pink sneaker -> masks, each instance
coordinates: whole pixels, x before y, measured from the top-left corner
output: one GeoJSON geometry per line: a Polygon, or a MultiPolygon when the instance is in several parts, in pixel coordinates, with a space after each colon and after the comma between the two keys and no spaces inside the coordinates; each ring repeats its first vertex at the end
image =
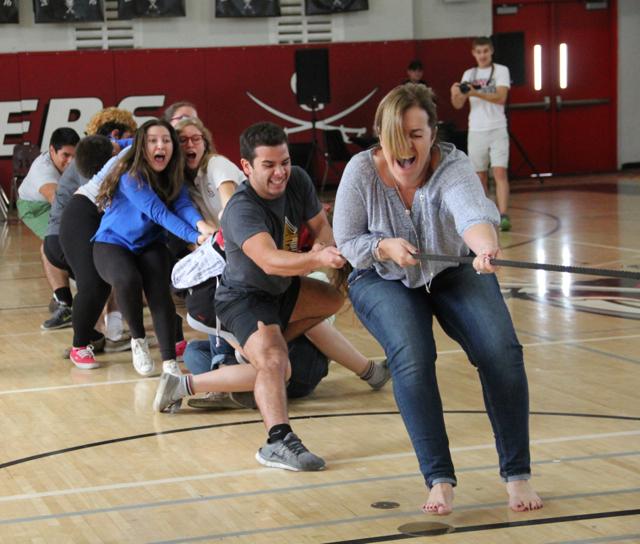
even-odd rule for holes
{"type": "Polygon", "coordinates": [[[76,367],[83,369],[92,369],[97,368],[101,365],[95,359],[92,345],[85,346],[87,347],[72,348],[70,354],[70,360],[74,363],[76,367]]]}
{"type": "Polygon", "coordinates": [[[177,342],[175,346],[176,352],[176,360],[180,360],[181,361],[183,360],[183,356],[187,346],[187,342],[186,340],[182,340],[182,341],[177,342]]]}

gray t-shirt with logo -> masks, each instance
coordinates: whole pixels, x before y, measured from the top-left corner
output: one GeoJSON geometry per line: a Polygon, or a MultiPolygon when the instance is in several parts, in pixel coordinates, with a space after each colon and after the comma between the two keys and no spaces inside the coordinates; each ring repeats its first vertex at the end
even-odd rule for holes
{"type": "Polygon", "coordinates": [[[216,292],[216,300],[225,301],[234,300],[250,292],[260,292],[274,296],[282,294],[290,285],[292,278],[267,274],[241,250],[243,243],[256,234],[266,231],[274,240],[277,248],[294,252],[298,250],[298,239],[302,225],[320,213],[322,207],[311,180],[305,171],[297,166],[293,166],[285,192],[281,197],[271,200],[261,198],[253,189],[247,179],[240,185],[226,206],[222,218],[222,227],[227,263],[219,286],[216,292]]]}

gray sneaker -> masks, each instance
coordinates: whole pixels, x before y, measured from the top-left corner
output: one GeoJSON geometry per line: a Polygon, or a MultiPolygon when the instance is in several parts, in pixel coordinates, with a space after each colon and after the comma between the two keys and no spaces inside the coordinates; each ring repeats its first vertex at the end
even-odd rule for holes
{"type": "Polygon", "coordinates": [[[182,402],[182,398],[185,396],[184,391],[184,387],[181,387],[181,378],[171,373],[163,372],[160,378],[159,385],[154,399],[153,406],[154,411],[161,412],[166,411],[175,412],[179,409],[182,402]]]}
{"type": "Polygon", "coordinates": [[[44,321],[41,326],[41,330],[52,330],[64,328],[72,326],[72,311],[70,307],[64,303],[60,303],[49,319],[44,321]]]}
{"type": "Polygon", "coordinates": [[[263,447],[259,449],[255,456],[257,461],[265,466],[294,471],[316,471],[325,469],[325,461],[308,450],[294,433],[290,431],[283,440],[272,443],[267,442],[263,447]]]}

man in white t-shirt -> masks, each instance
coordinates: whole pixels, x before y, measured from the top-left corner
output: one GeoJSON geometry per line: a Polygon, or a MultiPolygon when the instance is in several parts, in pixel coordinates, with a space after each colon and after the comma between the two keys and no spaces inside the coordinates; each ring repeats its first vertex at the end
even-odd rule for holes
{"type": "MultiPolygon", "coordinates": [[[[40,238],[44,239],[46,233],[51,205],[55,198],[58,182],[64,171],[69,165],[75,154],[75,148],[79,141],[79,135],[72,128],[64,127],[55,130],[51,137],[48,150],[35,159],[19,188],[17,206],[19,216],[25,225],[40,238]]],[[[69,276],[67,271],[55,267],[46,257],[41,244],[41,257],[46,277],[54,293],[54,297],[58,304],[53,310],[53,315],[42,324],[43,329],[48,330],[71,326],[71,307],[72,297],[69,285],[69,276]]]]}
{"type": "Polygon", "coordinates": [[[481,37],[473,39],[471,52],[478,65],[465,71],[460,82],[454,83],[451,87],[451,102],[455,109],[462,109],[468,99],[470,107],[468,137],[468,154],[487,193],[488,186],[488,169],[491,164],[496,187],[496,198],[501,217],[500,230],[505,231],[511,230],[511,223],[508,214],[509,187],[508,174],[509,142],[505,112],[505,105],[510,85],[509,69],[503,65],[493,63],[492,58],[494,49],[490,38],[481,37]]]}

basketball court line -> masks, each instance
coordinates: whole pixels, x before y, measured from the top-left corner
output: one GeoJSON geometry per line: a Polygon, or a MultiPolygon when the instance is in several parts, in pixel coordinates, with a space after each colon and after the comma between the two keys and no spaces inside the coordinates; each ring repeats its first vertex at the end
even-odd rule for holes
{"type": "MultiPolygon", "coordinates": [[[[272,469],[260,467],[255,468],[216,473],[212,473],[151,480],[125,482],[95,486],[4,496],[0,496],[0,503],[39,499],[50,497],[140,488],[163,485],[168,485],[207,480],[225,479],[234,477],[251,476],[272,472],[272,469]]],[[[625,436],[635,436],[640,435],[639,431],[629,431],[560,437],[532,440],[530,445],[535,445],[570,442],[588,440],[597,440],[625,436]]],[[[355,463],[385,461],[416,456],[412,450],[402,453],[356,457],[331,461],[331,466],[347,465],[355,463]]],[[[551,464],[639,455],[640,451],[630,451],[553,459],[533,462],[533,465],[551,464]]],[[[346,481],[348,484],[419,477],[418,472],[384,477],[377,477],[346,481]]],[[[480,445],[450,448],[452,453],[486,450],[491,450],[495,448],[494,442],[480,445]]],[[[283,488],[287,490],[308,489],[328,487],[346,484],[342,481],[297,487],[283,488]]],[[[271,492],[280,492],[276,491],[264,490],[266,491],[229,494],[221,496],[210,496],[211,500],[271,492]]],[[[458,469],[457,472],[468,472],[498,468],[493,465],[479,467],[458,469]]]]}

